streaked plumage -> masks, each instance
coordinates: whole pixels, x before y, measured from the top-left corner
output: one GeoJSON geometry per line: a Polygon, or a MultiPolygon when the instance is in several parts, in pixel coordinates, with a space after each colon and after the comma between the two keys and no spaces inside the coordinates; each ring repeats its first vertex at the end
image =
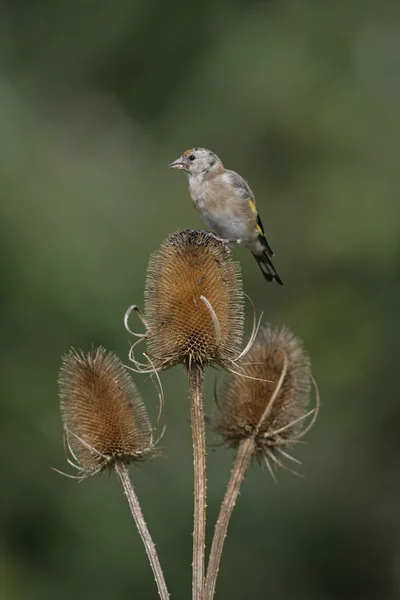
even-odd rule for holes
{"type": "Polygon", "coordinates": [[[225,169],[220,159],[212,152],[203,148],[193,148],[183,153],[181,157],[169,165],[172,168],[184,170],[188,178],[190,196],[202,219],[215,235],[230,243],[242,244],[252,252],[267,281],[275,281],[283,286],[283,284],[270,259],[275,254],[266,239],[264,229],[259,215],[257,211],[255,197],[247,181],[234,171],[225,169]]]}

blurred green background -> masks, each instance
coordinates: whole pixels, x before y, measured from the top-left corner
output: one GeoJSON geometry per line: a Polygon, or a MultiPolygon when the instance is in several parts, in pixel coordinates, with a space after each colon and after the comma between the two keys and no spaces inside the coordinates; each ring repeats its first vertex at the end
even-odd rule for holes
{"type": "MultiPolygon", "coordinates": [[[[2,415],[0,421],[1,498],[0,595],[7,600],[158,598],[154,581],[118,481],[105,475],[78,484],[55,474],[49,467],[65,468],[56,380],[62,354],[72,345],[85,350],[102,343],[126,362],[130,339],[123,326],[123,314],[131,303],[143,304],[143,287],[148,257],[168,234],[179,228],[202,226],[189,200],[185,175],[167,170],[167,164],[192,145],[210,148],[251,182],[284,286],[267,285],[251,255],[239,248],[233,253],[243,266],[244,288],[271,324],[286,324],[306,342],[323,401],[319,422],[295,455],[304,462],[305,481],[279,471],[277,487],[266,472],[254,466],[248,474],[228,534],[216,596],[221,599],[390,600],[400,597],[399,362],[400,240],[400,4],[389,0],[312,0],[148,1],[3,0],[0,13],[1,368],[2,415]]],[[[190,598],[192,507],[192,465],[188,402],[184,371],[176,367],[161,376],[166,391],[164,457],[130,469],[174,599],[190,598]]],[[[209,435],[209,537],[230,471],[232,454],[218,447],[209,435]]],[[[156,413],[157,393],[148,380],[135,376],[152,416],[156,413]]],[[[213,370],[207,372],[207,411],[212,412],[213,370]]]]}

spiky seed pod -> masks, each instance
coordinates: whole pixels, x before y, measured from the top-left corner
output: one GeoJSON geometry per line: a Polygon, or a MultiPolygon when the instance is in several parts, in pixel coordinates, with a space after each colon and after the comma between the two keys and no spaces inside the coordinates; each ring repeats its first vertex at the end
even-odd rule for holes
{"type": "Polygon", "coordinates": [[[160,249],[151,257],[148,267],[145,295],[145,314],[149,329],[148,350],[157,368],[195,361],[203,365],[213,363],[226,365],[238,355],[243,333],[243,307],[244,301],[239,267],[231,258],[229,250],[208,232],[195,230],[180,230],[163,242],[160,249]]]}
{"type": "Polygon", "coordinates": [[[118,462],[127,463],[145,458],[153,452],[152,437],[152,429],[145,407],[138,391],[126,369],[114,354],[100,347],[86,355],[73,349],[63,357],[59,378],[60,407],[66,438],[72,455],[78,464],[81,474],[88,475],[102,470],[118,462]]]}
{"type": "Polygon", "coordinates": [[[309,359],[300,341],[286,327],[279,330],[266,327],[261,329],[252,348],[241,362],[242,372],[246,378],[238,374],[228,374],[218,398],[218,410],[214,423],[215,429],[228,445],[236,448],[241,441],[255,434],[255,442],[256,452],[260,458],[275,448],[294,441],[302,428],[309,400],[311,376],[309,359]],[[284,368],[286,356],[286,374],[282,380],[279,392],[273,400],[273,395],[284,368]],[[264,414],[266,419],[261,421],[264,414]]]}

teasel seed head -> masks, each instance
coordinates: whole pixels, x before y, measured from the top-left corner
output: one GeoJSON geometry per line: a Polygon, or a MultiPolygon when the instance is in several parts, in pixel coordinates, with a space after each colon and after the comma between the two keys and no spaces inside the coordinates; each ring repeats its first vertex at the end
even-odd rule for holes
{"type": "Polygon", "coordinates": [[[145,292],[145,316],[148,328],[147,345],[148,351],[156,369],[163,368],[179,363],[189,364],[193,361],[204,365],[212,363],[222,365],[228,364],[237,357],[243,336],[244,302],[239,265],[231,259],[229,249],[208,232],[196,230],[180,230],[163,242],[160,248],[150,259],[148,268],[145,292]]]}
{"type": "Polygon", "coordinates": [[[254,438],[254,455],[265,461],[271,473],[269,460],[286,468],[276,456],[280,454],[299,463],[283,451],[306,433],[314,422],[319,408],[318,392],[316,388],[317,402],[316,408],[307,411],[312,378],[309,358],[300,341],[285,327],[279,330],[268,327],[262,327],[252,347],[240,363],[241,373],[227,375],[217,399],[217,412],[214,419],[214,428],[226,444],[236,449],[243,440],[254,438]],[[306,417],[311,417],[310,423],[304,428],[306,417]]]}
{"type": "Polygon", "coordinates": [[[150,457],[155,451],[153,443],[153,430],[141,397],[127,370],[115,354],[100,347],[85,354],[72,349],[63,358],[59,377],[60,409],[64,426],[65,440],[75,462],[67,461],[78,469],[78,479],[94,474],[114,465],[118,462],[126,464],[150,457]]]}

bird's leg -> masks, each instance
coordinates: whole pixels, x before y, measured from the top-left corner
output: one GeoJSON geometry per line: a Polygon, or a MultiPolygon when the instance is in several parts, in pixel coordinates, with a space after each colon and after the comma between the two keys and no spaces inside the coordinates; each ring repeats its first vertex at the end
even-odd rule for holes
{"type": "Polygon", "coordinates": [[[236,240],[223,238],[219,237],[215,234],[213,232],[209,232],[210,235],[217,241],[221,243],[222,243],[225,248],[225,249],[230,250],[230,249],[232,245],[241,243],[241,240],[236,240]]]}
{"type": "Polygon", "coordinates": [[[210,236],[212,236],[215,240],[220,242],[224,244],[229,244],[234,242],[234,240],[232,240],[224,238],[219,237],[215,234],[212,232],[208,232],[210,236]]]}

